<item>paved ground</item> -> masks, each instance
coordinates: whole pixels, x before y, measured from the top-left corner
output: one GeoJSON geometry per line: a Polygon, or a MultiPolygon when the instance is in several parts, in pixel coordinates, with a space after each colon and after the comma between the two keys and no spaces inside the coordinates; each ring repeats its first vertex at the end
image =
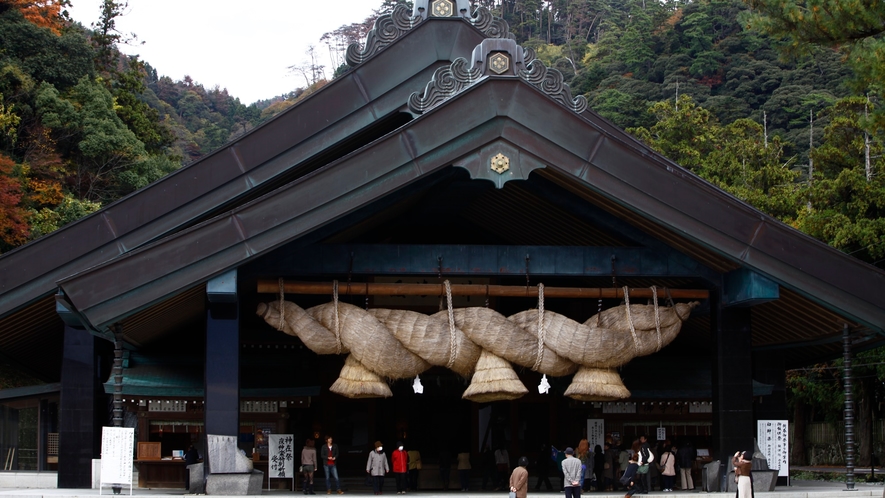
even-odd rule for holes
{"type": "MultiPolygon", "coordinates": [[[[773,492],[756,493],[755,498],[820,498],[843,497],[859,498],[864,497],[885,498],[885,487],[881,484],[856,483],[854,491],[846,491],[844,483],[817,481],[794,481],[791,486],[780,486],[773,492]]],[[[74,498],[99,496],[99,491],[88,489],[81,490],[63,489],[0,489],[0,498],[74,498]]],[[[507,495],[503,492],[481,491],[475,492],[441,491],[437,490],[411,493],[407,494],[421,498],[503,498],[507,495]]],[[[708,493],[697,490],[693,492],[652,492],[647,497],[716,498],[732,498],[735,493],[708,493]]],[[[179,496],[190,496],[183,490],[133,489],[133,495],[141,498],[179,496]]],[[[582,495],[586,498],[621,498],[624,494],[617,492],[592,492],[582,495]]],[[[529,498],[549,498],[562,497],[563,493],[547,492],[534,492],[530,489],[529,498]]],[[[289,491],[265,491],[263,496],[276,497],[303,495],[289,491]]],[[[371,491],[359,489],[345,493],[344,497],[362,497],[373,496],[371,491]]],[[[391,482],[387,494],[397,496],[391,482]]],[[[102,491],[102,496],[112,496],[108,488],[102,491]]],[[[129,490],[125,489],[122,494],[127,496],[129,490]]],[[[321,492],[316,497],[327,496],[321,492]]]]}

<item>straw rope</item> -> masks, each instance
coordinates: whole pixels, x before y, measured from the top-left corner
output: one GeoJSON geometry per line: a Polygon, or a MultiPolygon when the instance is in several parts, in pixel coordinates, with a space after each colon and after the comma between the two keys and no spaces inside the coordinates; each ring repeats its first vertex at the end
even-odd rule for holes
{"type": "Polygon", "coordinates": [[[629,288],[625,285],[623,289],[625,301],[626,317],[629,327],[634,343],[634,349],[638,355],[640,350],[639,342],[633,321],[631,314],[629,298],[629,288]]]}
{"type": "Polygon", "coordinates": [[[450,350],[449,359],[445,367],[451,369],[454,364],[457,354],[457,346],[456,331],[453,308],[453,302],[451,288],[451,284],[449,280],[445,280],[444,284],[445,284],[448,317],[450,337],[450,350]]]}
{"type": "Polygon", "coordinates": [[[333,284],[334,321],[334,329],[336,345],[336,354],[341,354],[342,348],[342,344],[340,330],[339,302],[338,295],[338,281],[334,279],[333,284]]]}
{"type": "Polygon", "coordinates": [[[279,279],[279,293],[280,299],[279,303],[280,313],[280,321],[277,330],[282,332],[283,328],[283,324],[285,323],[285,309],[284,305],[285,299],[284,280],[281,276],[279,279]]]}
{"type": "Polygon", "coordinates": [[[546,330],[544,326],[544,285],[541,283],[538,284],[538,294],[539,298],[538,305],[538,347],[537,358],[532,368],[533,371],[537,371],[542,362],[544,351],[544,343],[546,336],[546,330]]]}
{"type": "Polygon", "coordinates": [[[656,352],[661,350],[663,346],[662,342],[660,313],[659,310],[657,291],[656,286],[652,286],[651,288],[653,296],[654,312],[655,322],[655,326],[657,334],[657,340],[658,344],[656,352]]]}
{"type": "Polygon", "coordinates": [[[625,304],[600,312],[582,324],[545,308],[544,284],[538,284],[538,308],[507,316],[485,307],[454,308],[451,283],[444,281],[448,309],[431,315],[405,310],[379,308],[368,310],[339,301],[339,283],[334,280],[332,302],[304,309],[289,301],[281,291],[280,299],[258,306],[257,313],[271,325],[287,334],[299,337],[307,347],[318,354],[353,353],[348,380],[359,382],[366,374],[361,369],[385,379],[411,378],[433,366],[443,366],[465,377],[473,376],[473,382],[493,382],[482,389],[483,396],[495,396],[494,381],[507,382],[510,374],[486,372],[476,377],[482,350],[504,361],[556,377],[573,374],[580,367],[583,373],[574,379],[570,396],[580,399],[595,397],[616,398],[627,392],[617,380],[616,368],[627,363],[634,357],[655,353],[675,339],[683,322],[697,303],[679,304],[660,310],[657,288],[653,288],[654,306],[630,304],[629,288],[623,288],[625,304]]]}

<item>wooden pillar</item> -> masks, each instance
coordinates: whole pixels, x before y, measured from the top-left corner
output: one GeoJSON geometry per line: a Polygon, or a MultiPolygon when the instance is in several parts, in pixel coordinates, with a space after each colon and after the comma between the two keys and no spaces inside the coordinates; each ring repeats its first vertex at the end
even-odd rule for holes
{"type": "Polygon", "coordinates": [[[99,456],[100,427],[102,423],[96,420],[100,415],[96,408],[99,395],[100,380],[97,376],[96,338],[84,329],[65,324],[61,380],[59,430],[59,458],[57,484],[58,488],[73,488],[86,489],[91,488],[92,459],[99,456]]]}

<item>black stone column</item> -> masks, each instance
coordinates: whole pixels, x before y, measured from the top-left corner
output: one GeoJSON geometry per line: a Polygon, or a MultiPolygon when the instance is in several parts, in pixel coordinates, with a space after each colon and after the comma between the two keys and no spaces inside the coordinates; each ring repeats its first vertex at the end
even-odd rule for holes
{"type": "Polygon", "coordinates": [[[714,340],[713,423],[713,453],[715,458],[727,464],[729,458],[737,451],[752,450],[756,429],[753,416],[752,366],[750,309],[738,307],[726,308],[718,305],[712,307],[713,314],[711,323],[714,340]]]}
{"type": "Polygon", "coordinates": [[[234,436],[239,435],[239,324],[237,303],[217,303],[209,302],[208,307],[206,338],[205,381],[205,426],[206,434],[234,436]]]}
{"type": "Polygon", "coordinates": [[[64,345],[62,365],[60,402],[61,412],[59,423],[59,457],[57,481],[58,488],[91,488],[92,459],[99,457],[100,431],[101,424],[96,420],[99,413],[96,408],[100,383],[97,374],[96,338],[85,330],[66,325],[64,332],[64,345]]]}
{"type": "Polygon", "coordinates": [[[755,398],[755,420],[789,420],[789,415],[786,400],[786,370],[784,362],[784,356],[781,351],[767,351],[754,353],[754,372],[753,379],[759,382],[773,385],[771,394],[755,398]]]}

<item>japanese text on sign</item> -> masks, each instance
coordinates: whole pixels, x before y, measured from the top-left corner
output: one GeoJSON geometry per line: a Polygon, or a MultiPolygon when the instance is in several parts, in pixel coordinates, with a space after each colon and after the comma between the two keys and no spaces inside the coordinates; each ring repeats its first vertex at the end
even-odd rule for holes
{"type": "Polygon", "coordinates": [[[591,451],[597,445],[604,446],[604,438],[605,434],[604,429],[604,419],[587,419],[587,437],[591,451]]]}
{"type": "Polygon", "coordinates": [[[112,427],[102,427],[101,460],[101,474],[100,478],[101,484],[123,484],[131,486],[132,480],[134,437],[135,437],[134,428],[112,427]]]}
{"type": "Polygon", "coordinates": [[[288,478],[295,477],[294,468],[294,447],[293,449],[294,437],[290,434],[270,434],[268,437],[268,450],[269,456],[268,473],[268,477],[273,478],[288,478]]]}
{"type": "Polygon", "coordinates": [[[787,420],[759,420],[757,423],[757,439],[760,450],[766,457],[770,469],[778,469],[778,476],[789,476],[789,428],[787,420]]]}

